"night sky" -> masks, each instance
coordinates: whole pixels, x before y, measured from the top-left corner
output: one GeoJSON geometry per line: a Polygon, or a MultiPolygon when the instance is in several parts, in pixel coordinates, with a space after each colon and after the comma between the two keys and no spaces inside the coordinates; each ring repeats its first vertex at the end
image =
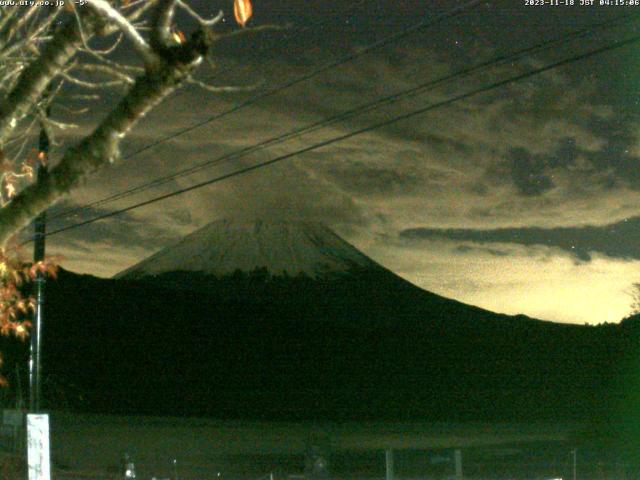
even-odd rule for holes
{"type": "MultiPolygon", "coordinates": [[[[109,277],[205,224],[219,218],[303,219],[322,221],[379,263],[427,290],[496,311],[570,323],[616,322],[629,313],[631,283],[640,280],[640,108],[638,43],[490,91],[242,176],[49,238],[48,253],[64,255],[64,268],[109,277]]],[[[72,219],[52,220],[50,230],[310,145],[539,67],[637,34],[639,7],[599,6],[526,6],[524,0],[504,2],[484,2],[456,18],[416,32],[197,129],[119,163],[92,178],[72,196],[52,209],[52,214],[74,205],[83,205],[194,164],[206,161],[424,82],[538,43],[624,15],[616,24],[471,76],[454,79],[435,89],[245,157],[220,164],[152,190],[94,208],[72,219]]],[[[252,26],[276,23],[289,28],[221,39],[210,56],[216,68],[203,70],[200,77],[216,85],[256,86],[254,91],[216,94],[189,87],[175,94],[144,120],[122,145],[124,154],[230,108],[262,91],[315,69],[464,2],[375,0],[346,2],[322,0],[255,0],[252,26]]],[[[232,11],[232,2],[194,2],[201,12],[232,11]]],[[[94,109],[81,131],[66,133],[65,141],[76,139],[98,119],[99,109],[94,109]]],[[[117,99],[116,92],[104,95],[103,106],[117,99]]],[[[225,31],[237,28],[228,14],[225,31]]]]}

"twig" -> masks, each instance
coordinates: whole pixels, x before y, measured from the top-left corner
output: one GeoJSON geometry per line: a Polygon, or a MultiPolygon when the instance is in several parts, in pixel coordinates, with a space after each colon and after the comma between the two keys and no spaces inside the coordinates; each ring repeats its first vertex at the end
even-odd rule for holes
{"type": "Polygon", "coordinates": [[[92,64],[83,63],[73,67],[73,71],[85,71],[93,73],[99,73],[107,75],[121,79],[121,83],[132,84],[134,83],[134,78],[121,69],[110,65],[92,64]]]}
{"type": "Polygon", "coordinates": [[[132,44],[134,48],[142,58],[146,65],[154,65],[158,60],[157,56],[153,51],[146,41],[139,33],[126,17],[121,14],[118,10],[114,8],[105,0],[88,0],[88,2],[98,13],[117,25],[122,32],[129,40],[132,44]]]}
{"type": "Polygon", "coordinates": [[[161,54],[167,50],[174,42],[172,40],[172,23],[175,12],[176,0],[158,0],[158,6],[155,11],[152,23],[153,27],[151,31],[151,46],[157,53],[161,54]]]}
{"type": "Polygon", "coordinates": [[[187,12],[190,16],[196,20],[203,26],[210,27],[215,25],[221,21],[224,17],[224,14],[222,10],[214,17],[208,20],[203,18],[196,12],[186,3],[181,0],[177,0],[177,5],[187,12]]]}
{"type": "MultiPolygon", "coordinates": [[[[9,94],[0,104],[0,147],[4,142],[12,130],[17,126],[20,121],[32,108],[36,104],[49,83],[65,66],[75,54],[82,44],[80,28],[71,18],[64,26],[55,33],[52,39],[43,49],[40,55],[23,70],[15,85],[9,94]]],[[[89,19],[86,27],[93,32],[96,27],[95,23],[89,19]]]]}
{"type": "Polygon", "coordinates": [[[214,86],[193,78],[189,78],[186,83],[192,84],[201,88],[207,91],[215,93],[226,93],[239,92],[252,91],[256,89],[259,85],[243,86],[214,86]]]}
{"type": "Polygon", "coordinates": [[[290,24],[281,25],[273,24],[265,24],[254,27],[250,27],[239,29],[233,30],[229,32],[222,34],[217,34],[217,40],[223,39],[249,34],[256,33],[268,30],[285,30],[291,28],[290,24]]]}
{"type": "Polygon", "coordinates": [[[73,76],[66,72],[61,72],[61,76],[70,83],[84,88],[91,89],[99,89],[110,88],[116,86],[122,86],[125,82],[118,80],[99,82],[93,82],[79,79],[73,76]]]}

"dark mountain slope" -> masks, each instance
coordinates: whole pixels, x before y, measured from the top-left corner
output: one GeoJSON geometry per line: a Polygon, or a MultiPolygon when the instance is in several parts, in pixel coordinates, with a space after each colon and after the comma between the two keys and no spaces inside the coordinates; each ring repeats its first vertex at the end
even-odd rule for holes
{"type": "Polygon", "coordinates": [[[222,418],[309,419],[407,419],[459,421],[603,420],[621,417],[634,402],[628,391],[640,334],[629,325],[594,327],[556,324],[518,316],[500,315],[421,290],[374,262],[325,227],[303,222],[264,222],[242,223],[221,221],[212,223],[109,280],[62,271],[57,281],[48,283],[43,361],[48,375],[47,394],[51,408],[64,402],[71,408],[98,412],[212,416],[222,418]]]}
{"type": "MultiPolygon", "coordinates": [[[[375,283],[354,284],[353,277],[324,285],[301,279],[276,279],[277,287],[237,273],[233,278],[235,295],[228,296],[224,288],[210,289],[211,294],[163,287],[149,282],[105,280],[62,272],[58,282],[50,284],[45,342],[46,364],[53,378],[76,384],[87,399],[80,407],[96,411],[272,418],[414,418],[438,420],[586,419],[609,414],[615,399],[625,344],[618,327],[579,327],[493,314],[411,288],[397,292],[377,278],[375,283]],[[293,292],[297,289],[313,293],[270,296],[271,289],[293,292]],[[368,303],[366,293],[379,295],[368,303]]],[[[208,282],[225,284],[225,278],[208,282]]]]}

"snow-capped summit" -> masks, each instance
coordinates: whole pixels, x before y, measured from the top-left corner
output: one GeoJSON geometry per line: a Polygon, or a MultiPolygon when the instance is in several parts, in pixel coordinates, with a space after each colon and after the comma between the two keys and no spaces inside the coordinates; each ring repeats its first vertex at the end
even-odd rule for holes
{"type": "Polygon", "coordinates": [[[301,221],[284,221],[272,222],[264,221],[242,222],[219,220],[211,223],[185,237],[179,242],[158,252],[137,264],[117,274],[115,278],[137,278],[178,271],[202,272],[209,275],[222,276],[238,271],[249,272],[265,268],[272,276],[304,274],[314,279],[328,275],[346,273],[355,269],[382,269],[382,267],[363,254],[328,228],[316,223],[301,221]]]}

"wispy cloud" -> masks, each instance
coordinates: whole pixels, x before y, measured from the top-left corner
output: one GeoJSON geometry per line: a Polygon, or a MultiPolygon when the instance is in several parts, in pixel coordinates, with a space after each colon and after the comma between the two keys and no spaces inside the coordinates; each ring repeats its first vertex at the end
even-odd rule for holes
{"type": "MultiPolygon", "coordinates": [[[[52,244],[73,260],[73,269],[110,275],[210,221],[223,217],[302,218],[328,223],[387,266],[424,287],[489,308],[574,321],[590,311],[578,306],[548,311],[531,302],[548,302],[548,285],[573,285],[583,290],[590,277],[612,304],[621,301],[616,273],[631,274],[633,261],[640,258],[640,133],[637,107],[630,103],[622,73],[633,54],[622,51],[523,81],[297,157],[285,162],[130,213],[121,224],[115,221],[65,234],[70,241],[57,240],[52,244]],[[495,274],[495,268],[510,269],[508,280],[495,274]],[[539,293],[522,300],[528,289],[539,293]],[[616,283],[615,292],[604,285],[616,283]]],[[[493,56],[592,23],[585,9],[570,18],[553,12],[529,12],[505,2],[494,9],[479,10],[455,25],[447,24],[359,58],[159,146],[96,175],[69,197],[66,204],[83,204],[192,165],[235,151],[493,56]],[[519,29],[508,28],[516,18],[519,29]]],[[[402,27],[396,3],[383,2],[384,15],[350,17],[358,26],[334,23],[327,27],[277,32],[273,37],[258,35],[219,45],[221,70],[231,65],[232,71],[214,79],[216,84],[260,84],[269,88],[362,47],[402,27]]],[[[281,145],[170,182],[161,189],[100,207],[105,210],[115,208],[335,137],[563,57],[616,37],[615,30],[503,66],[482,75],[450,82],[436,90],[322,129],[281,145]]],[[[152,114],[128,137],[122,151],[130,152],[163,136],[234,107],[258,92],[212,95],[188,88],[152,114]]]]}
{"type": "MultiPolygon", "coordinates": [[[[611,258],[640,260],[640,217],[635,217],[604,226],[591,226],[544,228],[536,227],[504,228],[484,230],[466,229],[450,229],[416,228],[407,229],[400,232],[400,237],[404,239],[415,240],[434,238],[439,238],[463,242],[471,242],[477,244],[511,244],[528,246],[533,245],[539,245],[558,248],[570,254],[580,261],[591,261],[593,253],[599,253],[611,258]]],[[[468,247],[462,247],[466,253],[468,247]]]]}

